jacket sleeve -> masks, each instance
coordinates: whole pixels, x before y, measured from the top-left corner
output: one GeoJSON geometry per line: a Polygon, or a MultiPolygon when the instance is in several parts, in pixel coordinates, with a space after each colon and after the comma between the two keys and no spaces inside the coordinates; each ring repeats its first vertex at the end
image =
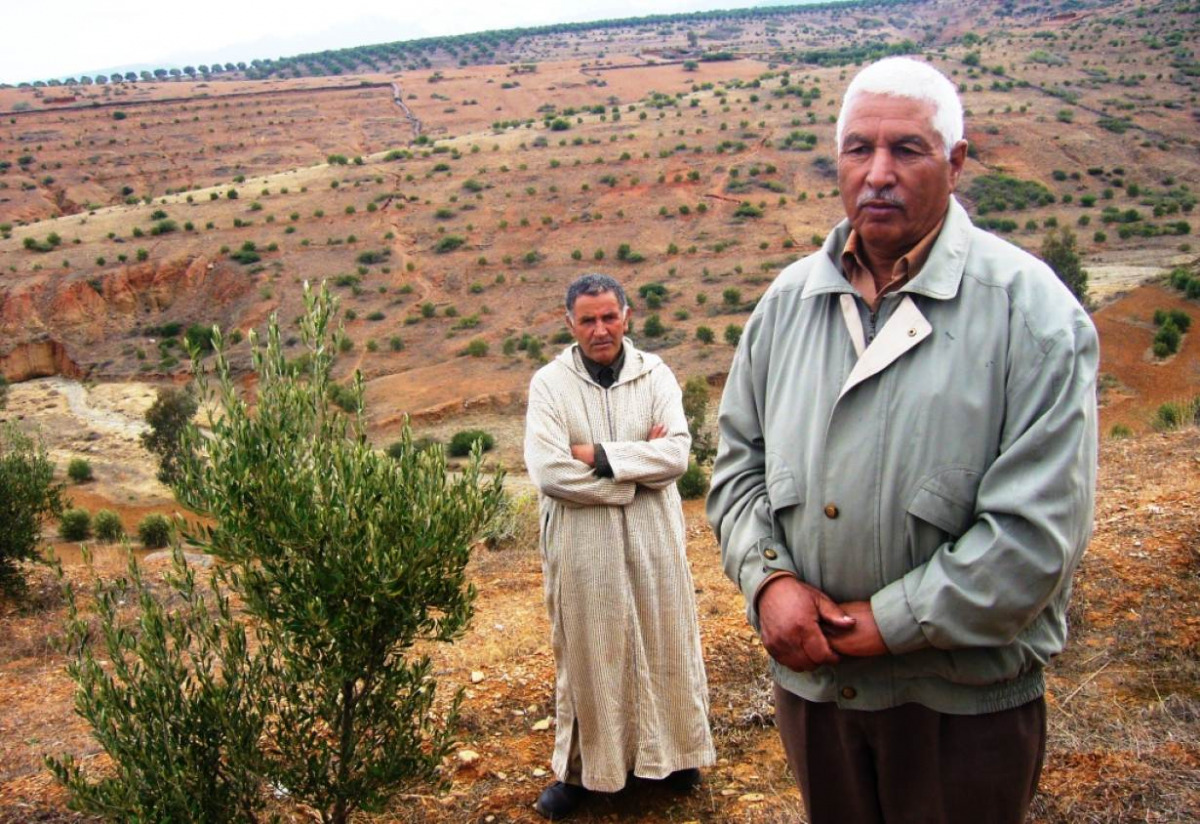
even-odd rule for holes
{"type": "Polygon", "coordinates": [[[876,593],[871,600],[872,610],[889,651],[898,654],[926,648],[994,647],[1011,643],[1066,588],[1090,537],[1093,520],[1097,451],[1096,379],[1099,346],[1094,328],[1086,317],[1051,340],[1037,356],[1024,358],[1010,379],[999,455],[980,479],[973,525],[957,541],[942,545],[928,561],[876,593]]]}
{"type": "Polygon", "coordinates": [[[634,482],[598,477],[589,465],[572,457],[568,428],[543,375],[540,371],[531,381],[527,413],[524,456],[527,470],[533,482],[542,493],[569,506],[625,506],[632,502],[637,486],[634,482]]]}
{"type": "Polygon", "coordinates": [[[786,572],[800,578],[789,549],[775,536],[773,515],[767,489],[763,421],[760,405],[765,395],[765,368],[756,371],[754,348],[759,327],[757,311],[744,332],[727,378],[718,416],[719,441],[707,505],[707,515],[720,543],[725,574],[738,586],[747,602],[747,617],[757,629],[757,616],[754,606],[755,595],[766,578],[778,572],[786,572]]]}
{"type": "Polygon", "coordinates": [[[606,442],[602,444],[615,480],[630,481],[652,489],[663,489],[675,482],[687,469],[691,439],[682,405],[682,394],[672,373],[664,364],[654,368],[648,377],[652,382],[653,401],[652,422],[664,424],[668,430],[664,437],[653,440],[606,442]]]}

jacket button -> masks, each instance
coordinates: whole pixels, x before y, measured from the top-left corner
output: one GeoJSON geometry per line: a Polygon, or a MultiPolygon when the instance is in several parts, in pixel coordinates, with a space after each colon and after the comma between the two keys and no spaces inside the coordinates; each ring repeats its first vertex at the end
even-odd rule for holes
{"type": "Polygon", "coordinates": [[[914,328],[910,328],[908,331],[908,336],[911,337],[915,337],[917,334],[917,330],[914,328]]]}
{"type": "Polygon", "coordinates": [[[854,687],[846,686],[841,689],[841,696],[847,700],[852,700],[857,697],[857,693],[854,687]]]}
{"type": "Polygon", "coordinates": [[[824,508],[824,514],[831,519],[836,519],[839,515],[839,510],[837,506],[831,503],[826,505],[824,508]]]}
{"type": "Polygon", "coordinates": [[[773,548],[768,548],[763,551],[763,556],[768,560],[775,560],[778,558],[778,554],[773,548]]]}

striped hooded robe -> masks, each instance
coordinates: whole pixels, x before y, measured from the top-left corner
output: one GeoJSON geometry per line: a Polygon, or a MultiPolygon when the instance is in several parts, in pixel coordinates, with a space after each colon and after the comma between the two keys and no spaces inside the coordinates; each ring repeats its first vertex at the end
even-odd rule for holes
{"type": "Polygon", "coordinates": [[[556,743],[551,766],[558,779],[608,793],[623,788],[629,773],[656,780],[678,770],[711,765],[716,760],[707,719],[708,697],[680,498],[674,482],[687,468],[690,440],[677,379],[659,357],[638,350],[625,338],[625,364],[617,381],[606,390],[592,380],[574,344],[535,374],[530,386],[525,441],[525,465],[539,492],[542,565],[556,667],[556,743]],[[570,454],[571,444],[603,444],[614,477],[602,478],[570,454]],[[666,425],[667,436],[647,442],[646,438],[655,423],[666,425]]]}

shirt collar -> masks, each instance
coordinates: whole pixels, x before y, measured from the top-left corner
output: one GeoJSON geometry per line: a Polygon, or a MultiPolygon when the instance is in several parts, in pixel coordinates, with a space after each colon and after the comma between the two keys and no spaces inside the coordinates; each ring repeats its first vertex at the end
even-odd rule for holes
{"type": "Polygon", "coordinates": [[[884,277],[882,286],[876,289],[876,282],[863,256],[860,237],[855,230],[851,229],[842,252],[842,268],[844,276],[875,308],[883,296],[900,289],[919,273],[926,261],[944,226],[946,219],[944,215],[936,226],[916,243],[907,253],[897,260],[888,276],[884,277]]]}
{"type": "Polygon", "coordinates": [[[589,375],[595,383],[600,383],[600,375],[601,371],[607,368],[612,368],[613,382],[615,383],[619,378],[624,365],[626,354],[626,349],[622,341],[622,347],[618,355],[614,361],[606,366],[595,361],[587,357],[583,352],[582,347],[579,348],[579,354],[583,364],[589,375]]]}

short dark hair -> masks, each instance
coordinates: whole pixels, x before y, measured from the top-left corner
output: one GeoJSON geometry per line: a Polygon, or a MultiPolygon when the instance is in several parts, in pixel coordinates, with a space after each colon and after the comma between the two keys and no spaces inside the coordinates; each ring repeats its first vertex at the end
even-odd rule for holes
{"type": "Polygon", "coordinates": [[[623,311],[629,304],[624,290],[619,282],[610,276],[596,273],[589,273],[578,278],[570,284],[567,290],[565,303],[567,312],[571,315],[577,298],[581,295],[595,296],[607,293],[613,293],[617,299],[620,307],[623,311]]]}

